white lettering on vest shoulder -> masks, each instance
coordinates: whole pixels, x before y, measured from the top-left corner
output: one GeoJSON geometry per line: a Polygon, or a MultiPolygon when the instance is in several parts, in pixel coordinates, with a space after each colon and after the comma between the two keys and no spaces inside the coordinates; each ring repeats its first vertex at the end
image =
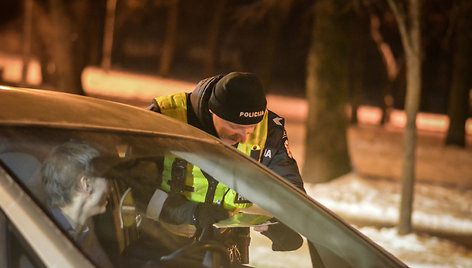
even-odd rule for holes
{"type": "Polygon", "coordinates": [[[283,119],[279,117],[277,117],[273,119],[274,123],[280,126],[282,126],[282,123],[281,122],[283,119]]]}
{"type": "Polygon", "coordinates": [[[266,149],[264,153],[264,157],[272,158],[271,157],[271,150],[270,149],[266,149]]]}
{"type": "Polygon", "coordinates": [[[264,111],[259,111],[255,112],[240,112],[239,117],[251,118],[255,117],[259,117],[264,115],[264,111]]]}

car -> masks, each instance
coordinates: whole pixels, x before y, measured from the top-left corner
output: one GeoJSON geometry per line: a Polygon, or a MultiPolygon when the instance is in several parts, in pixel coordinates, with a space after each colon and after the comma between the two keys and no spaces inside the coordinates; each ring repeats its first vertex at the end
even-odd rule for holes
{"type": "Polygon", "coordinates": [[[146,218],[147,195],[153,191],[159,178],[163,159],[170,155],[181,158],[198,167],[252,202],[258,213],[272,216],[302,235],[308,245],[306,257],[310,267],[407,267],[401,261],[361,233],[314,199],[304,193],[264,166],[203,131],[168,117],[134,106],[83,96],[44,90],[0,86],[0,267],[88,267],[101,266],[100,257],[93,256],[98,251],[91,251],[72,240],[50,213],[40,175],[44,160],[55,146],[71,141],[79,141],[97,145],[110,156],[102,158],[96,164],[113,177],[105,213],[92,217],[93,232],[107,259],[116,267],[251,267],[251,262],[245,265],[235,266],[227,261],[226,252],[206,241],[190,247],[162,250],[165,237],[153,227],[158,221],[146,218]],[[189,251],[211,255],[213,261],[204,263],[190,257],[189,251]]]}

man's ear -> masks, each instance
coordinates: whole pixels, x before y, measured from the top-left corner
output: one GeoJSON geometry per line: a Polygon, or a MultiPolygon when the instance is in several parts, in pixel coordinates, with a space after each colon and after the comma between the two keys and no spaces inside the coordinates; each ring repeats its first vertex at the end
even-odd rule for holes
{"type": "Polygon", "coordinates": [[[90,179],[88,177],[84,176],[83,175],[80,179],[80,189],[82,192],[89,193],[89,195],[92,191],[92,188],[90,179]]]}

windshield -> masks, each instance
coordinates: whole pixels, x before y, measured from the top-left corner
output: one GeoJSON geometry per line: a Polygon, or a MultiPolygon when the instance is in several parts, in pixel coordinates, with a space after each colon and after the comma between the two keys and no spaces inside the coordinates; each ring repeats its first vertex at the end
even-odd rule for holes
{"type": "MultiPolygon", "coordinates": [[[[110,261],[113,266],[132,266],[152,261],[158,262],[159,258],[176,250],[173,239],[155,231],[163,229],[157,219],[152,219],[152,215],[147,215],[146,210],[155,190],[161,188],[163,173],[165,173],[164,159],[173,158],[180,158],[192,163],[196,161],[207,168],[201,170],[215,175],[229,177],[236,182],[239,175],[232,170],[235,165],[244,170],[255,164],[243,157],[231,157],[235,152],[225,147],[189,139],[171,137],[99,132],[18,127],[1,129],[0,159],[17,180],[32,196],[65,234],[98,266],[106,266],[110,261]],[[62,217],[49,198],[50,192],[42,179],[44,175],[44,165],[50,157],[52,151],[69,144],[86,144],[98,150],[100,154],[94,157],[94,165],[100,177],[106,177],[110,189],[107,193],[104,212],[93,215],[86,223],[81,234],[88,233],[83,239],[80,234],[71,235],[73,227],[68,216],[62,217]]],[[[251,246],[252,253],[250,263],[259,267],[267,257],[273,254],[270,241],[252,230],[253,242],[251,246]]],[[[299,260],[300,267],[311,267],[306,245],[302,249],[304,258],[299,260]]],[[[179,226],[189,237],[195,233],[195,226],[179,226]]],[[[264,211],[259,209],[256,213],[270,215],[264,211]]]]}
{"type": "MultiPolygon", "coordinates": [[[[321,258],[326,266],[354,267],[358,264],[370,265],[379,261],[368,256],[373,254],[382,261],[386,259],[359,247],[346,250],[348,246],[355,244],[363,245],[367,242],[348,234],[349,229],[339,222],[328,222],[318,221],[324,217],[332,217],[328,212],[316,208],[307,196],[276,176],[272,172],[231,148],[218,143],[203,142],[191,138],[123,133],[25,127],[4,127],[1,131],[0,160],[24,188],[38,203],[44,211],[93,263],[101,267],[152,267],[162,265],[162,256],[171,256],[189,242],[195,240],[197,229],[193,224],[172,225],[161,221],[160,208],[154,204],[161,204],[166,201],[157,195],[159,189],[164,192],[181,192],[187,199],[198,198],[184,191],[189,183],[166,179],[178,177],[180,171],[176,159],[183,161],[185,167],[183,172],[196,172],[189,167],[198,166],[202,173],[223,183],[228,188],[223,196],[235,195],[234,200],[242,200],[242,206],[225,208],[232,210],[233,216],[241,212],[265,217],[254,219],[233,218],[233,222],[222,222],[218,229],[219,233],[247,226],[274,224],[287,226],[289,231],[305,229],[304,234],[310,237],[311,245],[303,235],[303,244],[298,250],[274,251],[274,243],[251,226],[249,252],[236,252],[240,254],[246,254],[250,265],[262,267],[312,267],[310,256],[317,262],[321,258]],[[79,180],[75,186],[63,185],[74,173],[79,180]],[[79,197],[70,194],[81,191],[85,194],[79,197]],[[321,217],[313,221],[309,217],[321,217]],[[276,217],[277,223],[269,222],[276,217]],[[302,211],[313,211],[305,215],[302,211]]],[[[184,259],[192,264],[187,255],[176,255],[165,263],[184,259]]],[[[232,206],[221,200],[213,200],[223,206],[232,206]]],[[[209,187],[209,181],[202,187],[209,187]]]]}

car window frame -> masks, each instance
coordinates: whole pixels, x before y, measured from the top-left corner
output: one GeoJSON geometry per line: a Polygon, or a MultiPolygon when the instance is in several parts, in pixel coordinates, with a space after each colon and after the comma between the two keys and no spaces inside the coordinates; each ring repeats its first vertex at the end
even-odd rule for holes
{"type": "Polygon", "coordinates": [[[0,200],[0,206],[8,220],[17,230],[35,253],[47,267],[95,267],[82,253],[63,233],[36,202],[29,196],[8,171],[0,160],[0,193],[2,197],[0,200]]]}

